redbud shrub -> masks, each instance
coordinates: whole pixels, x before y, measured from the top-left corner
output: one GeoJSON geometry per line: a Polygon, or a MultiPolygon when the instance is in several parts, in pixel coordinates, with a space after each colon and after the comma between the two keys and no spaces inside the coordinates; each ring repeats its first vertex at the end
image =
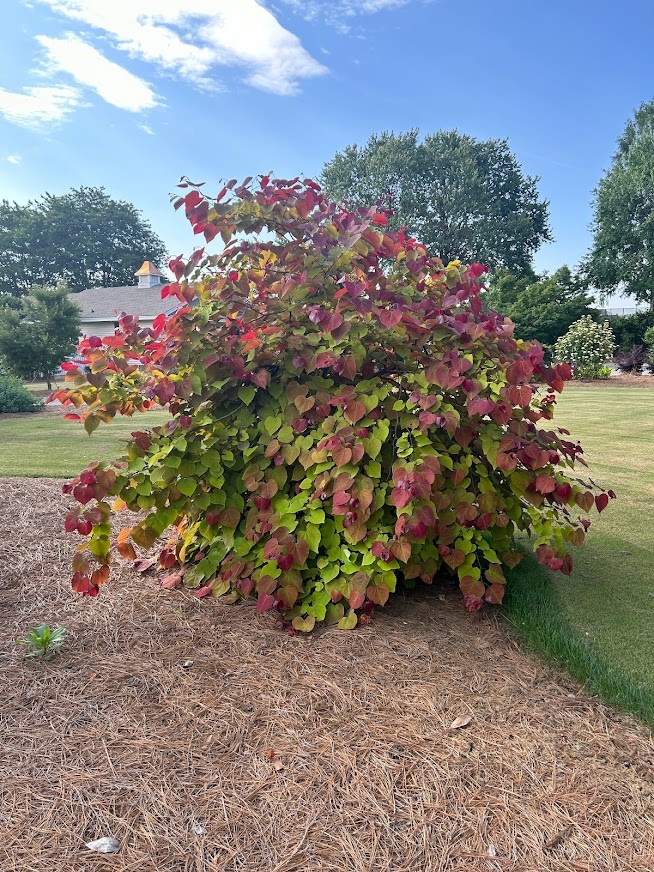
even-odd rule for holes
{"type": "Polygon", "coordinates": [[[229,602],[255,596],[257,612],[274,611],[278,625],[292,632],[308,632],[321,621],[347,629],[359,625],[401,585],[429,584],[442,572],[456,576],[468,610],[503,601],[507,569],[515,566],[524,554],[515,544],[517,534],[528,534],[539,562],[554,570],[571,573],[570,547],[583,543],[590,509],[604,510],[612,494],[577,476],[578,465],[585,466],[580,445],[551,424],[556,395],[572,375],[569,364],[545,365],[541,345],[515,340],[511,321],[481,306],[483,266],[442,262],[404,232],[388,230],[388,213],[375,207],[353,211],[327,201],[315,181],[262,178],[226,184],[215,198],[202,194],[202,187],[183,179],[175,202],[206,241],[223,240],[219,254],[198,250],[186,261],[177,256],[169,265],[176,279],[161,291],[180,307],[146,327],[124,312],[114,336],[84,338],[79,348],[84,364],[67,364],[67,388],[52,395],[80,410],[67,416],[82,421],[89,434],[115,417],[164,406],[172,415],[165,425],[134,431],[124,456],[114,463],[93,463],[64,488],[81,504],[67,515],[66,528],[84,537],[73,559],[73,590],[95,597],[118,555],[143,569],[153,564],[165,572],[163,588],[189,587],[197,597],[215,596],[229,602]],[[110,520],[115,513],[140,513],[114,537],[110,520]],[[138,557],[156,545],[156,557],[138,557]]]}

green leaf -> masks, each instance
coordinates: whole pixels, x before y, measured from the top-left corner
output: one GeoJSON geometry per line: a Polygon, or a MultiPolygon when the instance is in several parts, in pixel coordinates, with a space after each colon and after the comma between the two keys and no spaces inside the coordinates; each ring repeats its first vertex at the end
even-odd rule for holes
{"type": "Polygon", "coordinates": [[[193,479],[181,479],[177,482],[176,486],[183,494],[187,496],[191,496],[195,492],[197,485],[197,481],[193,479]]]}
{"type": "Polygon", "coordinates": [[[310,548],[314,553],[318,553],[321,539],[321,531],[315,524],[308,524],[306,528],[301,535],[308,544],[310,548]]]}
{"type": "Polygon", "coordinates": [[[256,388],[252,386],[241,386],[238,391],[238,395],[239,397],[245,405],[249,405],[252,401],[256,393],[256,388]]]}
{"type": "Polygon", "coordinates": [[[270,436],[274,435],[280,428],[282,423],[282,419],[281,416],[269,416],[264,419],[263,424],[266,431],[270,436]]]}
{"type": "Polygon", "coordinates": [[[89,435],[93,432],[99,427],[100,423],[100,419],[92,414],[88,414],[84,421],[84,427],[86,431],[89,435]]]}
{"type": "Polygon", "coordinates": [[[343,630],[347,630],[355,628],[358,622],[357,616],[354,610],[352,608],[346,616],[342,617],[338,622],[338,628],[343,630]]]}
{"type": "Polygon", "coordinates": [[[371,478],[376,479],[381,478],[382,470],[381,464],[377,461],[372,460],[365,467],[365,471],[371,478]]]}
{"type": "Polygon", "coordinates": [[[298,615],[292,619],[292,626],[297,630],[301,632],[310,632],[314,627],[317,619],[311,615],[304,617],[298,615]]]}
{"type": "Polygon", "coordinates": [[[339,575],[340,571],[340,565],[332,563],[325,566],[320,573],[320,577],[323,582],[326,583],[333,580],[339,575]]]}

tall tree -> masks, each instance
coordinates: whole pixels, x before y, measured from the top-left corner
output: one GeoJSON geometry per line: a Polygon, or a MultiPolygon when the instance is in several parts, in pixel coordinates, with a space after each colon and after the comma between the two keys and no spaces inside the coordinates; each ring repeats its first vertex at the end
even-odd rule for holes
{"type": "Polygon", "coordinates": [[[573,275],[567,266],[563,266],[551,275],[538,276],[534,274],[517,277],[505,270],[499,270],[493,276],[488,290],[485,295],[485,303],[488,308],[492,308],[511,318],[515,325],[515,335],[522,339],[539,341],[546,346],[553,345],[559,337],[566,333],[571,324],[586,315],[593,315],[596,311],[593,298],[585,291],[583,281],[573,275]]]}
{"type": "Polygon", "coordinates": [[[365,146],[350,145],[324,165],[321,181],[330,196],[357,206],[369,206],[380,200],[393,211],[392,227],[403,225],[446,263],[456,257],[464,261],[480,261],[491,268],[506,267],[517,275],[529,269],[535,252],[543,242],[552,239],[548,223],[548,202],[538,198],[537,178],[525,176],[506,140],[481,141],[455,131],[434,133],[419,141],[417,129],[406,133],[373,135],[365,146]]]}
{"type": "Polygon", "coordinates": [[[54,285],[60,281],[66,281],[71,291],[80,291],[88,287],[132,285],[134,272],[146,258],[162,265],[167,258],[165,245],[131,203],[111,198],[103,188],[81,187],[59,196],[46,194],[24,206],[0,200],[0,294],[23,296],[35,285],[54,285]]]}
{"type": "Polygon", "coordinates": [[[584,264],[588,278],[606,295],[619,290],[624,294],[646,303],[654,312],[654,100],[641,105],[627,124],[609,168],[594,191],[593,245],[584,264]]]}
{"type": "Polygon", "coordinates": [[[21,299],[19,308],[9,307],[0,307],[0,357],[11,372],[21,378],[27,379],[38,375],[43,377],[50,390],[55,371],[63,360],[74,352],[80,333],[80,309],[71,299],[69,289],[63,282],[55,288],[35,287],[21,299]]]}

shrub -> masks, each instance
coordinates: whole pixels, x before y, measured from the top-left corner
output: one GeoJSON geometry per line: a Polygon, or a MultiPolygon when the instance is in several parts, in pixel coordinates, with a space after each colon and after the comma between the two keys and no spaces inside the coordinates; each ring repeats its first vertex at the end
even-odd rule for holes
{"type": "Polygon", "coordinates": [[[610,366],[579,366],[574,371],[574,378],[580,380],[608,380],[611,376],[612,371],[610,366]]]}
{"type": "Polygon", "coordinates": [[[614,359],[615,362],[623,372],[628,372],[638,374],[642,373],[642,369],[648,360],[648,354],[641,344],[632,348],[628,351],[617,355],[614,359]]]}
{"type": "Polygon", "coordinates": [[[574,371],[595,371],[603,365],[612,357],[615,346],[611,329],[607,321],[600,324],[596,322],[589,316],[584,316],[571,325],[567,332],[555,344],[555,359],[569,364],[574,371]]]}
{"type": "Polygon", "coordinates": [[[617,348],[621,351],[627,351],[635,345],[646,344],[644,336],[647,329],[654,326],[654,311],[642,311],[626,316],[613,316],[609,319],[617,348]]]}
{"type": "Polygon", "coordinates": [[[0,375],[0,413],[36,412],[42,405],[40,401],[34,398],[30,392],[16,378],[6,375],[0,375]]]}
{"type": "Polygon", "coordinates": [[[120,413],[130,415],[158,403],[173,415],[165,426],[134,431],[124,459],[112,465],[94,463],[64,488],[82,505],[67,514],[66,528],[90,538],[73,559],[73,589],[94,597],[109,575],[114,551],[131,561],[171,529],[153,557],[138,562],[140,570],[154,564],[168,571],[163,587],[194,587],[196,597],[220,596],[231,602],[254,594],[258,611],[277,610],[279,626],[306,632],[323,620],[347,629],[367,620],[375,606],[385,604],[398,583],[430,582],[441,569],[456,574],[468,609],[503,600],[506,567],[517,565],[522,555],[512,542],[518,530],[530,533],[540,563],[568,574],[572,568],[569,546],[582,543],[590,521],[576,511],[603,510],[612,496],[577,477],[583,449],[562,431],[544,427],[571,371],[566,363],[545,367],[541,346],[514,340],[512,323],[496,313],[483,313],[480,293],[483,267],[429,258],[422,243],[387,228],[387,215],[372,208],[350,212],[326,201],[315,183],[261,178],[259,185],[228,183],[215,199],[204,198],[195,184],[176,203],[208,241],[222,236],[223,252],[170,261],[176,280],[161,292],[184,304],[173,316],[158,316],[151,328],[141,328],[136,317],[121,313],[117,336],[85,339],[79,346],[89,370],[66,364],[69,388],[53,394],[67,404],[89,404],[85,414],[70,413],[90,432],[120,413]],[[147,513],[112,537],[109,516],[120,509],[147,513]]]}
{"type": "Polygon", "coordinates": [[[647,350],[648,356],[648,361],[650,365],[654,365],[654,327],[649,327],[644,333],[643,337],[645,346],[647,350]]]}

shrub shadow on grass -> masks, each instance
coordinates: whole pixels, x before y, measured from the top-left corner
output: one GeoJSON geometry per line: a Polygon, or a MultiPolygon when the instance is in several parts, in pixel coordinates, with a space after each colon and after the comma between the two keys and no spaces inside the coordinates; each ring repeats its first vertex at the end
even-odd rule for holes
{"type": "Polygon", "coordinates": [[[530,650],[548,661],[563,667],[575,678],[583,684],[587,692],[598,696],[606,703],[617,706],[635,715],[651,726],[654,726],[654,690],[630,677],[599,654],[569,623],[562,614],[556,591],[548,571],[529,554],[509,575],[503,609],[503,615],[520,641],[530,650]]]}

